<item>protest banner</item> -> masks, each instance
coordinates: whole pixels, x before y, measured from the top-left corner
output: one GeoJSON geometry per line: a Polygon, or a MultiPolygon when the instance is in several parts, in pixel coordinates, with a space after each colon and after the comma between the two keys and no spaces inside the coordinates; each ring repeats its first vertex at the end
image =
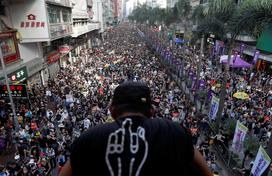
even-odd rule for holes
{"type": "Polygon", "coordinates": [[[268,155],[265,150],[264,150],[262,146],[260,146],[256,157],[251,171],[252,176],[261,176],[262,174],[266,169],[269,165],[271,161],[270,157],[268,155]]]}

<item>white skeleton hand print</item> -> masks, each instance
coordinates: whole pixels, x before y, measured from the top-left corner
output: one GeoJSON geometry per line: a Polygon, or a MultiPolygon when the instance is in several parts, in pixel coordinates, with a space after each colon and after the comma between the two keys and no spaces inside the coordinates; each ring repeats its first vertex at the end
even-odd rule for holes
{"type": "Polygon", "coordinates": [[[107,149],[105,159],[111,176],[137,176],[139,175],[148,155],[148,143],[145,137],[145,129],[140,126],[134,131],[132,131],[132,127],[133,123],[131,119],[127,118],[122,123],[122,127],[118,129],[114,132],[109,135],[108,140],[107,149]],[[130,147],[125,147],[125,145],[128,146],[130,147]]]}

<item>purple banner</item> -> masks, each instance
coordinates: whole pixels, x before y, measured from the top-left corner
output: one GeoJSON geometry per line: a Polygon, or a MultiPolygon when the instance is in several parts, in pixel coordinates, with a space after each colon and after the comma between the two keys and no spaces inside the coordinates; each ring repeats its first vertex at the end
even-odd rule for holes
{"type": "Polygon", "coordinates": [[[199,89],[204,89],[205,87],[205,81],[201,79],[199,82],[199,89]]]}
{"type": "Polygon", "coordinates": [[[236,50],[234,53],[233,63],[235,63],[235,62],[237,58],[238,52],[236,50]]]}
{"type": "Polygon", "coordinates": [[[182,65],[180,65],[179,76],[181,77],[182,76],[182,72],[183,70],[182,65]]]}
{"type": "Polygon", "coordinates": [[[253,64],[256,64],[260,54],[260,51],[258,50],[256,50],[254,54],[253,60],[253,64]]]}
{"type": "Polygon", "coordinates": [[[240,55],[242,55],[245,48],[245,44],[242,43],[240,46],[240,55]]]}

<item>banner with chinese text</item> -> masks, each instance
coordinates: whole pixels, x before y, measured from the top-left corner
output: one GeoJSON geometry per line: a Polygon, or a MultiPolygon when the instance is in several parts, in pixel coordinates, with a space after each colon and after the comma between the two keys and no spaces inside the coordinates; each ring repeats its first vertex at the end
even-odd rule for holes
{"type": "Polygon", "coordinates": [[[269,165],[271,161],[270,157],[268,155],[265,150],[264,150],[262,146],[260,146],[256,157],[252,168],[251,172],[253,176],[261,176],[262,174],[266,169],[269,165]]]}
{"type": "Polygon", "coordinates": [[[233,152],[238,153],[242,152],[242,148],[245,137],[248,130],[248,128],[238,121],[237,122],[236,127],[233,140],[232,144],[232,148],[233,152]]]}

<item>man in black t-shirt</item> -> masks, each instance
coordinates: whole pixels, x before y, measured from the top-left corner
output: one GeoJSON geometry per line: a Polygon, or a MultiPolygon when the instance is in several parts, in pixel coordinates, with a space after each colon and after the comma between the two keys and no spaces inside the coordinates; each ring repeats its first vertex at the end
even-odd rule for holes
{"type": "Polygon", "coordinates": [[[204,160],[198,151],[193,148],[191,136],[187,130],[175,123],[171,121],[156,118],[152,119],[154,111],[152,105],[149,88],[145,83],[137,82],[125,82],[115,89],[114,94],[110,108],[111,114],[115,122],[95,127],[82,134],[78,140],[74,144],[72,148],[71,158],[66,164],[60,174],[62,176],[85,176],[89,175],[114,176],[164,175],[171,176],[175,175],[184,176],[189,176],[193,175],[202,176],[208,176],[212,175],[207,166],[204,160]]]}

